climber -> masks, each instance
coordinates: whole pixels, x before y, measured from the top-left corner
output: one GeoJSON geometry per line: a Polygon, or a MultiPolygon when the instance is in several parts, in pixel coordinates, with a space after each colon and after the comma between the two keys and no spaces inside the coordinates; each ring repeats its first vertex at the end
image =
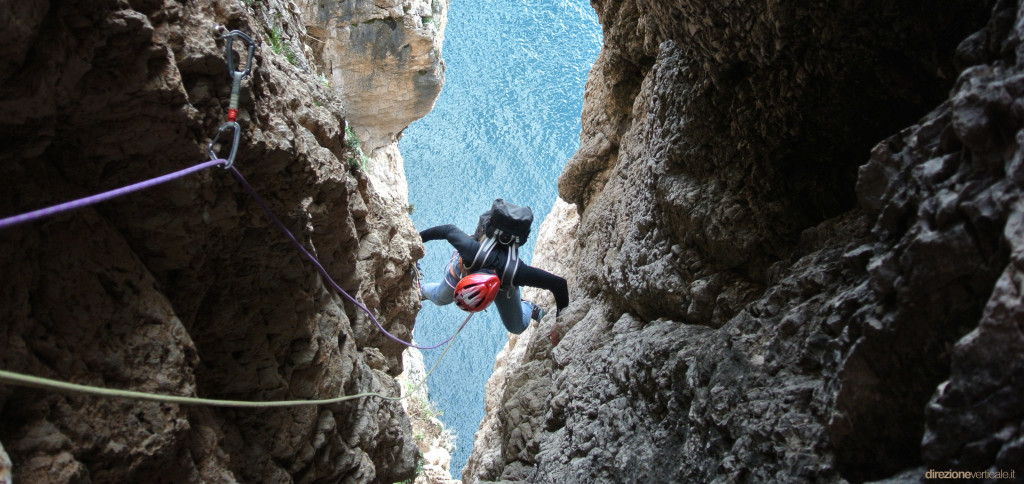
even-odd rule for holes
{"type": "MultiPolygon", "coordinates": [[[[518,257],[518,246],[528,237],[532,216],[529,207],[519,207],[497,199],[490,210],[482,214],[475,234],[471,237],[453,225],[442,225],[420,231],[422,242],[445,239],[455,248],[442,282],[421,284],[421,298],[429,300],[437,305],[446,305],[455,302],[461,309],[471,312],[483,310],[493,300],[506,330],[520,335],[528,326],[531,319],[540,321],[547,312],[540,306],[521,299],[520,286],[531,286],[551,291],[556,300],[556,316],[568,303],[568,287],[565,279],[522,262],[518,257]]],[[[557,331],[551,330],[552,345],[557,344],[557,331]]]]}

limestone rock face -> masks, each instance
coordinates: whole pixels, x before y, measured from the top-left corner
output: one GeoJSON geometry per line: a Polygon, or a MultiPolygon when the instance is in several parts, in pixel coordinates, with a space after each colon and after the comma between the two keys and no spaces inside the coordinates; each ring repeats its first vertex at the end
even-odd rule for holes
{"type": "Polygon", "coordinates": [[[461,482],[452,478],[450,466],[451,454],[455,447],[455,438],[439,419],[439,410],[430,400],[426,380],[428,371],[424,363],[422,352],[415,348],[408,348],[403,354],[404,372],[397,378],[402,387],[402,395],[408,397],[401,401],[409,417],[414,435],[422,460],[420,465],[421,469],[414,480],[414,484],[457,484],[461,482]]]}
{"type": "MultiPolygon", "coordinates": [[[[206,161],[205,146],[224,120],[231,87],[218,27],[248,31],[258,43],[251,76],[243,84],[239,117],[242,133],[236,164],[286,226],[349,293],[371,309],[388,331],[408,339],[418,307],[411,266],[423,251],[400,194],[389,193],[349,160],[340,97],[318,79],[303,43],[305,24],[296,5],[278,0],[201,2],[88,0],[75,2],[11,1],[0,7],[0,176],[0,216],[7,216],[140,181],[206,161]]],[[[397,396],[402,347],[381,335],[365,314],[333,291],[226,170],[216,168],[89,208],[0,232],[0,368],[86,384],[160,393],[237,400],[317,399],[373,391],[397,396]]],[[[414,476],[417,449],[400,403],[369,398],[326,406],[260,410],[212,408],[105,399],[0,385],[0,439],[13,464],[14,482],[396,482],[414,476]]]]}
{"type": "Polygon", "coordinates": [[[572,301],[567,309],[508,342],[489,385],[488,413],[462,478],[467,482],[809,482],[918,481],[928,469],[1013,470],[1022,462],[1024,388],[1021,377],[1021,213],[1024,110],[1020,110],[1024,8],[1016,2],[942,2],[925,6],[868,6],[862,3],[645,2],[595,1],[606,42],[587,83],[580,147],[558,182],[561,196],[576,207],[552,211],[536,248],[538,265],[568,277],[572,301]],[[563,339],[554,349],[545,336],[555,327],[563,339]]]}
{"type": "Polygon", "coordinates": [[[367,153],[396,141],[397,137],[411,122],[424,116],[431,110],[440,92],[444,78],[444,64],[441,55],[448,4],[448,0],[299,0],[309,33],[316,40],[309,45],[324,67],[332,87],[339,90],[346,117],[361,140],[367,153]]]}

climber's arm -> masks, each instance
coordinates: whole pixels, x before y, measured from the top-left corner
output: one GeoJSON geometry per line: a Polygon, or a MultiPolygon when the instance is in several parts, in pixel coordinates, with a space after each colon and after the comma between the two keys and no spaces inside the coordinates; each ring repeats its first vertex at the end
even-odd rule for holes
{"type": "Polygon", "coordinates": [[[455,226],[450,224],[437,226],[424,230],[420,232],[421,239],[425,243],[429,241],[445,239],[456,249],[465,260],[471,260],[475,255],[481,244],[474,240],[468,235],[455,226]]]}
{"type": "Polygon", "coordinates": [[[529,286],[544,289],[551,291],[555,298],[557,310],[556,314],[568,305],[569,300],[567,283],[565,279],[540,269],[524,264],[522,264],[519,269],[513,282],[517,286],[529,286]]]}

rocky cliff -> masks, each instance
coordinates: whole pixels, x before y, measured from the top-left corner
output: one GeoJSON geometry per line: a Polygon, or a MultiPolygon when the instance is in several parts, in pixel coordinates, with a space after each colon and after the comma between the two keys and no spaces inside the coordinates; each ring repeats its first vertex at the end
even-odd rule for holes
{"type": "MultiPolygon", "coordinates": [[[[390,154],[363,162],[346,141],[346,117],[360,113],[334,74],[325,74],[322,60],[332,35],[353,39],[351,57],[393,59],[391,47],[420,49],[423,44],[389,36],[378,53],[373,32],[330,31],[333,2],[315,3],[323,23],[308,14],[311,3],[270,0],[200,2],[93,0],[72,2],[20,1],[0,5],[0,216],[11,215],[165,174],[206,160],[205,147],[226,117],[231,85],[219,28],[241,29],[257,41],[252,75],[243,83],[239,119],[243,131],[236,164],[290,230],[312,251],[343,288],[368,306],[391,332],[408,339],[419,304],[410,269],[423,250],[407,213],[400,159],[390,154]]],[[[333,292],[226,170],[213,168],[176,181],[95,206],[0,232],[0,368],[84,384],[157,393],[255,401],[326,398],[369,391],[398,395],[402,347],[381,335],[365,314],[333,292]]],[[[394,482],[413,477],[417,462],[416,442],[400,403],[368,398],[325,406],[259,410],[212,408],[87,397],[0,385],[0,442],[13,463],[14,482],[394,482]]],[[[423,74],[412,54],[403,58],[422,89],[401,115],[410,120],[439,88],[439,72],[423,74]]],[[[398,2],[383,25],[423,22],[423,5],[398,2]]],[[[439,42],[423,55],[439,55],[439,42]]],[[[440,42],[440,25],[428,26],[440,42]]]]}
{"type": "Polygon", "coordinates": [[[404,371],[397,379],[402,386],[403,406],[409,416],[416,442],[422,457],[414,484],[459,483],[452,479],[450,466],[451,460],[451,453],[455,448],[455,437],[444,425],[439,418],[443,412],[430,400],[426,380],[428,372],[424,362],[422,352],[415,348],[409,348],[403,354],[404,371]]]}
{"type": "Polygon", "coordinates": [[[593,0],[604,29],[604,45],[587,83],[580,147],[558,181],[562,203],[549,216],[538,240],[536,262],[569,278],[572,303],[556,320],[561,342],[553,348],[545,335],[557,325],[554,315],[507,344],[488,387],[487,415],[462,478],[467,482],[807,482],[920,481],[929,469],[1017,471],[1024,460],[1024,306],[1024,200],[1024,108],[1024,6],[1012,1],[870,2],[749,2],[593,0]]]}
{"type": "Polygon", "coordinates": [[[444,64],[441,54],[444,29],[447,23],[447,0],[388,0],[366,1],[298,0],[309,27],[310,43],[318,65],[323,66],[325,76],[339,91],[346,116],[363,142],[367,154],[396,141],[397,136],[413,121],[424,116],[431,110],[443,84],[444,64]]]}

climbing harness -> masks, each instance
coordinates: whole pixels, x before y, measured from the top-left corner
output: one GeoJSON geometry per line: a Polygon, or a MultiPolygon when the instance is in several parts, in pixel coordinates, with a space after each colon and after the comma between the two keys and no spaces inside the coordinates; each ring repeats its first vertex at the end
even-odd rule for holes
{"type": "MultiPolygon", "coordinates": [[[[11,217],[0,219],[0,230],[60,213],[77,209],[158,185],[218,165],[230,170],[238,181],[263,209],[269,217],[307,259],[314,264],[317,270],[333,289],[368,315],[380,331],[393,340],[406,346],[419,349],[434,349],[447,344],[444,350],[425,377],[415,388],[421,387],[446,354],[457,336],[469,321],[473,314],[469,314],[451,337],[435,345],[421,346],[400,339],[386,330],[368,308],[346,292],[329,274],[315,256],[306,249],[275,214],[240,172],[233,165],[238,150],[241,133],[237,118],[241,81],[250,75],[256,45],[246,33],[235,30],[220,37],[227,39],[225,53],[232,84],[227,121],[220,126],[217,133],[206,148],[210,160],[182,170],[124,187],[11,217]],[[228,159],[219,158],[213,149],[222,134],[228,130],[234,131],[228,159]],[[233,45],[235,38],[247,45],[247,56],[244,69],[236,69],[233,45]]],[[[406,397],[390,397],[374,392],[317,400],[298,400],[259,402],[207,399],[195,397],[175,396],[81,385],[0,370],[0,382],[21,386],[50,389],[62,392],[79,393],[101,396],[183,404],[230,407],[251,407],[258,408],[329,404],[359,398],[373,396],[395,401],[406,397]]]]}
{"type": "MultiPolygon", "coordinates": [[[[501,281],[501,288],[504,292],[506,298],[511,298],[514,293],[512,290],[514,286],[513,282],[520,265],[519,252],[519,247],[518,243],[513,242],[509,244],[502,244],[508,247],[505,264],[501,271],[500,279],[501,281]]],[[[498,244],[498,240],[502,233],[500,229],[494,231],[494,235],[486,237],[477,251],[472,262],[467,269],[468,273],[479,271],[498,244]]]]}
{"type": "Polygon", "coordinates": [[[469,268],[469,272],[476,272],[482,269],[495,248],[499,244],[507,247],[505,264],[500,273],[501,287],[507,299],[511,299],[515,293],[514,280],[521,263],[519,256],[519,248],[528,238],[533,221],[533,213],[530,207],[516,205],[499,198],[492,203],[490,210],[481,214],[474,236],[481,241],[481,245],[478,249],[469,268]]]}

